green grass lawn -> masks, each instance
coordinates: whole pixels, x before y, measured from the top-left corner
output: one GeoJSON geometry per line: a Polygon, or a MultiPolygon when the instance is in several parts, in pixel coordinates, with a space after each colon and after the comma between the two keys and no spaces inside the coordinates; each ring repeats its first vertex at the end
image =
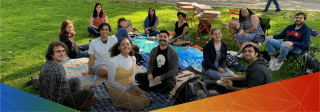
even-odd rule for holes
{"type": "MultiPolygon", "coordinates": [[[[178,20],[176,16],[177,10],[175,9],[175,5],[132,1],[106,0],[102,1],[94,0],[77,0],[73,1],[59,0],[9,0],[1,2],[1,72],[1,83],[5,84],[18,89],[34,94],[38,94],[39,91],[34,90],[35,86],[27,86],[26,84],[30,77],[38,76],[42,67],[46,60],[44,56],[50,42],[54,40],[59,40],[58,33],[59,33],[62,22],[67,19],[73,21],[76,33],[75,38],[76,43],[81,44],[87,43],[93,37],[87,37],[90,15],[91,15],[96,2],[99,2],[103,4],[103,11],[106,12],[112,29],[111,35],[116,32],[117,20],[122,17],[132,21],[133,26],[138,27],[141,34],[143,30],[142,28],[143,22],[150,7],[155,7],[156,11],[156,15],[160,17],[160,23],[157,30],[165,29],[170,31],[174,31],[174,23],[178,20]]],[[[269,35],[278,34],[287,26],[294,23],[294,14],[299,11],[286,11],[276,12],[270,11],[266,13],[262,13],[261,10],[253,10],[253,12],[262,17],[271,17],[271,28],[269,31],[269,35]]],[[[312,29],[320,31],[320,24],[319,20],[320,14],[319,12],[304,11],[308,17],[306,23],[312,29]]],[[[290,73],[296,72],[292,70],[285,70],[281,69],[278,71],[272,72],[274,81],[284,80],[290,78],[290,73]]],[[[227,14],[229,7],[214,7],[214,9],[221,12],[221,17],[216,25],[218,27],[222,29],[221,22],[225,22],[227,18],[227,14]]],[[[201,47],[205,44],[203,43],[196,42],[195,34],[191,28],[189,28],[189,34],[193,42],[200,45],[201,47]]],[[[320,47],[319,40],[320,35],[316,37],[311,37],[311,40],[315,47],[320,47]]],[[[235,42],[232,42],[229,46],[229,50],[237,50],[234,46],[235,42]]],[[[195,17],[195,23],[199,23],[198,19],[195,17]]],[[[210,37],[207,35],[203,34],[203,37],[208,38],[210,37]]],[[[320,54],[316,53],[317,57],[320,58],[320,54]]],[[[245,65],[246,61],[240,61],[245,65]]],[[[237,72],[236,74],[244,75],[242,74],[237,72]]],[[[228,33],[223,36],[227,37],[228,33]]],[[[194,13],[190,12],[189,15],[194,13]]]]}

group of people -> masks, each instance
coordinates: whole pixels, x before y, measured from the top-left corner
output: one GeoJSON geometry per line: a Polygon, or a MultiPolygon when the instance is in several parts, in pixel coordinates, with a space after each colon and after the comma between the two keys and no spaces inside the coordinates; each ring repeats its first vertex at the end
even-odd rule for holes
{"type": "MultiPolygon", "coordinates": [[[[72,21],[66,20],[62,23],[61,30],[59,34],[60,41],[53,41],[49,46],[46,56],[47,60],[42,69],[39,76],[39,81],[40,97],[77,109],[92,106],[95,99],[93,96],[94,92],[89,88],[80,89],[81,85],[79,78],[73,78],[66,81],[66,73],[64,68],[61,63],[67,54],[70,59],[85,57],[89,57],[88,70],[81,74],[85,76],[94,75],[107,78],[108,82],[108,91],[113,105],[133,111],[140,111],[153,102],[146,95],[143,91],[151,91],[165,94],[170,92],[174,87],[176,83],[176,75],[179,69],[179,58],[176,50],[169,45],[193,44],[191,41],[182,42],[177,40],[187,35],[189,26],[185,21],[186,15],[181,12],[177,13],[178,20],[175,24],[175,30],[171,39],[168,31],[164,30],[158,31],[159,17],[156,16],[155,9],[151,7],[143,24],[145,35],[153,36],[158,35],[157,39],[160,44],[151,50],[150,57],[148,64],[147,73],[142,73],[134,74],[136,63],[135,53],[139,53],[139,48],[130,38],[126,29],[126,19],[121,17],[118,21],[118,29],[114,37],[110,35],[111,27],[108,23],[107,15],[102,10],[101,4],[97,3],[90,20],[89,35],[99,37],[86,44],[78,45],[73,40],[75,33],[72,21]]],[[[225,42],[221,41],[222,35],[220,28],[213,28],[210,32],[212,35],[210,40],[203,46],[203,53],[202,70],[203,74],[214,80],[218,80],[222,78],[233,81],[233,85],[226,85],[219,88],[229,91],[234,91],[261,85],[273,82],[272,75],[268,69],[274,70],[279,68],[284,63],[282,62],[288,52],[299,53],[304,52],[310,40],[310,29],[304,23],[307,16],[303,13],[297,13],[295,16],[295,24],[288,26],[281,34],[272,36],[267,36],[266,43],[267,49],[271,58],[269,63],[261,57],[259,57],[260,51],[259,46],[255,43],[251,42],[254,38],[258,41],[264,41],[263,37],[255,34],[259,33],[264,34],[257,16],[247,8],[242,8],[239,17],[240,26],[238,28],[243,32],[235,37],[239,48],[239,55],[244,55],[245,59],[249,61],[249,66],[245,76],[238,76],[226,67],[226,60],[228,47],[225,42]],[[280,54],[277,59],[274,55],[274,49],[280,49],[280,54]],[[275,39],[285,38],[283,42],[275,39]]]]}

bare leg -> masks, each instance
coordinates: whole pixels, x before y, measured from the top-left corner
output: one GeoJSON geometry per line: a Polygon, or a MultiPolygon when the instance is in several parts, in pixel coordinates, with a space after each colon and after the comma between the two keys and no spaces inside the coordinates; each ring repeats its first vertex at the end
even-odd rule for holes
{"type": "Polygon", "coordinates": [[[107,78],[108,76],[107,77],[108,69],[107,67],[101,67],[99,71],[99,72],[101,75],[102,76],[107,78]]]}

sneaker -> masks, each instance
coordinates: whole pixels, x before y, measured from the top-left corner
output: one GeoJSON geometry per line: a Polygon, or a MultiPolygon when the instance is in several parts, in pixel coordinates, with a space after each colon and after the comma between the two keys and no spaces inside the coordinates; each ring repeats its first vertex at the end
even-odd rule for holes
{"type": "Polygon", "coordinates": [[[262,12],[269,12],[267,10],[263,10],[262,12]]]}
{"type": "Polygon", "coordinates": [[[90,33],[88,33],[87,36],[90,37],[94,37],[94,35],[90,33]]]}
{"type": "Polygon", "coordinates": [[[276,62],[272,69],[271,68],[272,71],[276,71],[280,69],[283,64],[283,60],[281,63],[276,62]]]}
{"type": "Polygon", "coordinates": [[[237,52],[230,52],[230,55],[233,56],[237,56],[237,52]]]}
{"type": "Polygon", "coordinates": [[[241,58],[245,57],[244,56],[242,52],[241,54],[236,56],[236,57],[241,58]]]}
{"type": "Polygon", "coordinates": [[[272,59],[269,61],[269,68],[267,69],[272,69],[274,66],[276,62],[277,64],[278,59],[276,58],[272,59]]]}

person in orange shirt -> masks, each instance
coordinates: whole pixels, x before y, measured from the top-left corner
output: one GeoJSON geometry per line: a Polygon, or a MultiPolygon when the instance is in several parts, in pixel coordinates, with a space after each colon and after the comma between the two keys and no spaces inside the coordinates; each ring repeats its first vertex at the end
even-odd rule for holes
{"type": "Polygon", "coordinates": [[[96,3],[96,5],[95,5],[93,13],[90,19],[90,24],[89,22],[90,27],[89,25],[88,30],[89,31],[88,36],[99,37],[100,35],[97,29],[98,29],[98,26],[102,23],[108,23],[108,19],[107,14],[103,12],[101,3],[96,3]]]}

